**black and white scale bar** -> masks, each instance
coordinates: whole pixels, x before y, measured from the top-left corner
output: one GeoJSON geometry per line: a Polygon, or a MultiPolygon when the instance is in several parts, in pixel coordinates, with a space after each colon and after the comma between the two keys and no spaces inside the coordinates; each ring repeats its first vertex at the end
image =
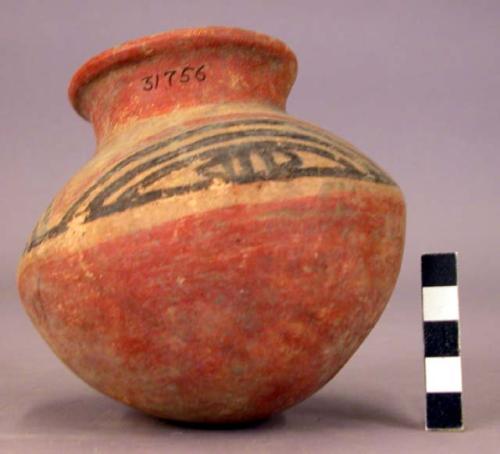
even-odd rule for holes
{"type": "Polygon", "coordinates": [[[445,253],[441,254],[423,254],[421,263],[422,279],[423,326],[424,335],[426,398],[426,430],[463,430],[462,403],[462,377],[460,351],[459,322],[459,307],[457,277],[457,262],[455,253],[445,253]]]}

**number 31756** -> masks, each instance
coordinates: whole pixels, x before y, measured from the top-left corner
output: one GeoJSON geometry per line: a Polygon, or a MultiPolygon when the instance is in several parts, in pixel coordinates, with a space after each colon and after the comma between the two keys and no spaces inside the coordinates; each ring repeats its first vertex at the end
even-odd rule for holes
{"type": "Polygon", "coordinates": [[[186,66],[180,70],[168,70],[161,73],[157,73],[145,77],[141,79],[143,83],[142,88],[145,91],[155,90],[162,86],[166,88],[170,87],[177,83],[186,84],[194,82],[198,82],[200,83],[206,80],[206,74],[204,70],[205,65],[197,67],[186,66]]]}

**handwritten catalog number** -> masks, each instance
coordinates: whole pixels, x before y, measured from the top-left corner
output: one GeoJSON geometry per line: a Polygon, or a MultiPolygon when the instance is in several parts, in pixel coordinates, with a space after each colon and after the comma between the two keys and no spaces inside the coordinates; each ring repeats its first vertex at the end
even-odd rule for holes
{"type": "Polygon", "coordinates": [[[204,70],[205,65],[197,67],[186,66],[180,70],[175,69],[167,70],[162,73],[156,73],[145,77],[141,79],[143,83],[142,88],[145,91],[150,91],[155,90],[161,87],[168,88],[180,83],[181,84],[186,84],[196,82],[200,83],[206,80],[206,74],[204,70]]]}

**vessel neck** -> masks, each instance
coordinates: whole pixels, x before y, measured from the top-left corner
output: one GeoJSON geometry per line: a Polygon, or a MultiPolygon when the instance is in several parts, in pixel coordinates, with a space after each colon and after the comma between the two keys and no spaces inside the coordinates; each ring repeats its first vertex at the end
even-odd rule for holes
{"type": "Polygon", "coordinates": [[[240,118],[247,117],[253,118],[262,116],[275,118],[283,115],[284,111],[269,104],[244,102],[246,103],[225,103],[201,105],[179,109],[167,113],[139,119],[131,119],[127,122],[116,126],[113,130],[101,137],[97,144],[96,153],[133,151],[141,143],[145,144],[165,136],[170,132],[185,128],[194,128],[210,122],[231,120],[236,117],[240,118]]]}
{"type": "Polygon", "coordinates": [[[296,76],[296,60],[292,52],[281,42],[260,34],[237,29],[214,28],[186,30],[167,33],[131,42],[97,56],[82,67],[75,75],[70,86],[70,97],[77,111],[92,123],[99,144],[127,124],[200,106],[246,103],[284,110],[287,97],[296,76]]]}

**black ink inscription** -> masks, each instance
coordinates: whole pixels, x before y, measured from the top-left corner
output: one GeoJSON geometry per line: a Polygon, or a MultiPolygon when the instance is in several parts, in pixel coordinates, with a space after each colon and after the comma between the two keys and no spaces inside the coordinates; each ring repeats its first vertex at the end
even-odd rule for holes
{"type": "Polygon", "coordinates": [[[181,84],[186,84],[190,82],[202,82],[206,80],[205,64],[198,67],[192,67],[188,65],[180,70],[174,69],[165,70],[163,73],[156,73],[142,78],[142,89],[145,91],[157,90],[160,86],[171,87],[177,82],[181,84]]]}
{"type": "Polygon", "coordinates": [[[371,161],[345,145],[334,140],[327,134],[304,125],[288,121],[269,119],[253,119],[229,121],[203,126],[187,131],[133,153],[115,165],[86,190],[68,210],[56,225],[43,232],[41,226],[36,230],[26,250],[30,250],[50,238],[57,236],[66,231],[73,220],[78,218],[85,223],[158,200],[209,188],[216,180],[236,184],[245,184],[261,181],[282,181],[305,177],[340,177],[393,185],[392,180],[371,161]],[[176,184],[172,174],[183,172],[185,184],[176,184]]]}

